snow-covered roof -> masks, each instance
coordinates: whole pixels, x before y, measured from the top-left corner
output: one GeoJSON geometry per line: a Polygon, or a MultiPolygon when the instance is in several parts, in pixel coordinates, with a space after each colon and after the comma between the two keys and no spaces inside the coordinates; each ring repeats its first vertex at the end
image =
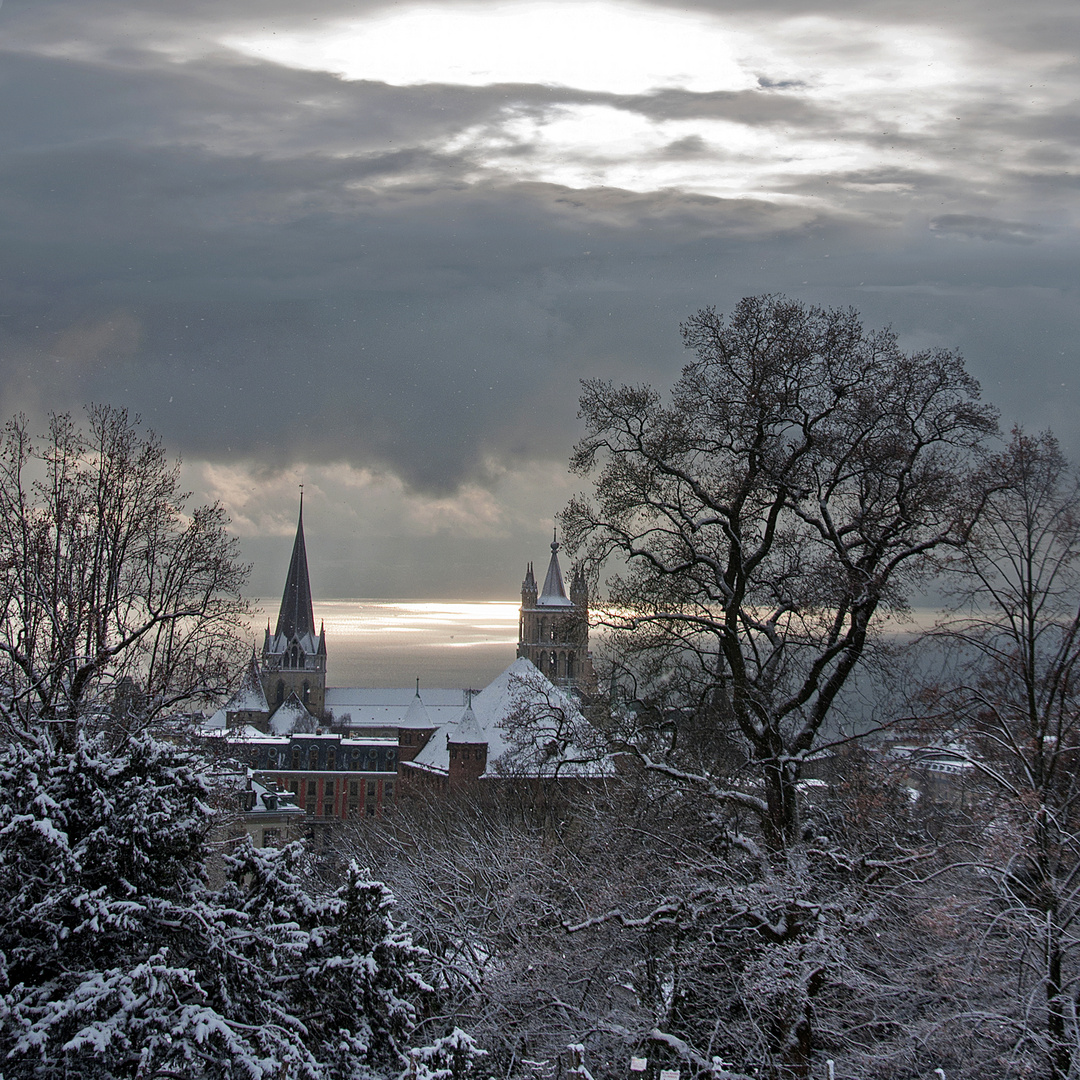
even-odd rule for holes
{"type": "Polygon", "coordinates": [[[292,733],[314,732],[317,726],[315,718],[299,699],[294,691],[275,712],[270,720],[270,729],[274,734],[285,735],[292,733]]]}
{"type": "Polygon", "coordinates": [[[330,732],[314,733],[301,732],[288,735],[278,735],[263,732],[249,725],[228,732],[227,738],[230,743],[257,743],[285,747],[298,738],[308,741],[326,741],[339,743],[342,748],[359,747],[364,748],[382,746],[397,748],[398,742],[397,737],[363,737],[353,738],[330,732]]]}
{"type": "Polygon", "coordinates": [[[306,811],[292,802],[293,796],[291,792],[282,792],[262,784],[254,779],[250,779],[250,788],[255,794],[255,804],[252,810],[246,812],[250,814],[256,813],[275,814],[290,814],[303,815],[306,811]]]}
{"type": "Polygon", "coordinates": [[[265,738],[265,734],[257,728],[250,724],[246,724],[229,730],[227,734],[228,741],[245,741],[254,738],[265,738]]]}
{"type": "Polygon", "coordinates": [[[508,774],[529,775],[551,775],[558,765],[560,773],[568,775],[605,775],[611,772],[611,764],[605,760],[576,762],[577,749],[568,743],[552,751],[535,743],[550,743],[542,731],[527,730],[532,710],[542,728],[546,717],[569,721],[563,726],[572,729],[585,722],[573,698],[550,681],[526,658],[518,658],[471,700],[471,705],[451,722],[442,724],[412,761],[404,764],[445,775],[449,772],[449,743],[469,743],[486,742],[488,747],[486,776],[508,774]],[[517,732],[509,730],[508,720],[520,721],[522,728],[517,732]]]}
{"type": "Polygon", "coordinates": [[[453,732],[450,741],[461,744],[479,744],[488,742],[486,734],[481,729],[476,716],[470,704],[466,707],[453,732]]]}
{"type": "Polygon", "coordinates": [[[399,725],[410,729],[424,729],[432,726],[431,718],[423,702],[418,689],[399,725]]]}
{"type": "Polygon", "coordinates": [[[205,734],[220,734],[225,731],[227,724],[227,720],[225,707],[219,709],[208,719],[202,725],[201,732],[205,734]]]}
{"type": "Polygon", "coordinates": [[[418,694],[411,688],[326,688],[325,706],[336,724],[344,723],[344,718],[348,713],[350,727],[401,727],[411,729],[431,728],[458,719],[465,702],[465,695],[462,689],[424,688],[419,695],[422,699],[419,709],[415,705],[418,694]]]}
{"type": "Polygon", "coordinates": [[[269,707],[262,686],[257,658],[253,650],[243,678],[239,687],[236,692],[225,706],[225,713],[245,711],[268,713],[269,707]]]}

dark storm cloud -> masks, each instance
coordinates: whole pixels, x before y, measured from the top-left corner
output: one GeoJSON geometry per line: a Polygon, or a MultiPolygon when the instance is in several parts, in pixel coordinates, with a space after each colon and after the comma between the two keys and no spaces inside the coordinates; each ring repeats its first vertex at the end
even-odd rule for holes
{"type": "MultiPolygon", "coordinates": [[[[669,385],[683,360],[678,321],[705,303],[728,309],[744,294],[781,290],[819,303],[857,306],[871,325],[893,324],[909,346],[960,346],[1008,421],[1055,426],[1073,453],[1080,452],[1075,211],[1076,111],[1060,100],[1022,116],[1007,97],[975,96],[945,128],[867,130],[859,110],[808,96],[802,83],[762,70],[757,91],[614,94],[525,84],[389,86],[255,61],[216,47],[184,54],[182,45],[228,32],[309,26],[314,13],[276,0],[223,4],[189,0],[149,11],[98,1],[28,5],[5,0],[0,27],[9,31],[0,79],[0,405],[44,410],[104,399],[136,409],[186,458],[243,464],[263,478],[300,463],[345,462],[399,476],[413,491],[445,495],[471,482],[496,487],[495,466],[564,461],[575,436],[578,378],[591,375],[669,385]],[[602,108],[653,124],[729,121],[768,141],[795,135],[839,148],[869,147],[866,163],[841,157],[825,170],[807,170],[792,149],[770,197],[717,198],[661,184],[652,190],[551,182],[490,164],[483,133],[499,135],[507,115],[542,122],[578,107],[602,108]]],[[[1076,23],[1042,0],[1017,13],[1006,5],[761,0],[752,13],[829,14],[888,28],[959,26],[970,50],[1068,50],[1076,23]]],[[[721,174],[746,152],[682,127],[649,161],[709,163],[721,174]]],[[[530,168],[544,150],[529,133],[505,137],[501,152],[530,168]]],[[[316,12],[323,20],[390,6],[327,1],[316,12]]],[[[415,566],[438,562],[440,545],[430,536],[414,541],[415,566]]],[[[351,537],[324,541],[347,566],[351,537]]],[[[701,4],[702,11],[745,13],[745,4],[701,4]]],[[[479,590],[484,567],[475,567],[459,587],[479,590]]],[[[380,559],[400,542],[383,536],[380,559]]]]}
{"type": "Polygon", "coordinates": [[[986,240],[994,240],[1012,243],[1033,243],[1049,230],[1037,225],[1030,225],[1020,222],[1006,221],[984,216],[968,214],[947,214],[931,219],[930,228],[935,231],[986,240]]]}
{"type": "Polygon", "coordinates": [[[15,404],[29,393],[70,406],[92,398],[131,402],[191,455],[241,454],[273,468],[301,459],[380,463],[425,490],[449,490],[464,479],[483,475],[483,456],[526,457],[546,454],[572,436],[576,375],[588,369],[588,357],[578,357],[578,290],[626,292],[609,274],[620,258],[654,260],[644,236],[662,230],[664,248],[758,228],[795,227],[803,217],[770,207],[673,193],[654,196],[526,184],[510,190],[412,188],[383,197],[345,192],[343,185],[395,171],[410,176],[434,167],[430,156],[408,150],[356,160],[225,158],[191,149],[139,147],[111,143],[19,154],[0,167],[0,198],[9,211],[0,265],[19,303],[0,324],[0,340],[21,362],[6,368],[5,398],[15,404]],[[114,336],[118,310],[126,331],[114,336]]]}

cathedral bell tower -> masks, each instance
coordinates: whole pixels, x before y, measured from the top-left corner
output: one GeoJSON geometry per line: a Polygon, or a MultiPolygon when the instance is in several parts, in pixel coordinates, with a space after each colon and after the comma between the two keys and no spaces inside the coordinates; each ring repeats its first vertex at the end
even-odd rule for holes
{"type": "Polygon", "coordinates": [[[276,628],[272,635],[268,622],[262,654],[262,684],[269,708],[273,712],[294,692],[310,713],[317,717],[321,716],[325,707],[326,665],[325,629],[321,626],[319,634],[315,635],[311,593],[303,526],[302,491],[298,525],[276,628]]]}
{"type": "Polygon", "coordinates": [[[551,544],[551,555],[543,587],[538,591],[532,563],[528,565],[521,592],[518,657],[526,657],[552,682],[559,686],[587,691],[593,688],[595,681],[589,649],[588,587],[581,569],[576,569],[567,595],[557,554],[560,546],[555,535],[551,544]]]}

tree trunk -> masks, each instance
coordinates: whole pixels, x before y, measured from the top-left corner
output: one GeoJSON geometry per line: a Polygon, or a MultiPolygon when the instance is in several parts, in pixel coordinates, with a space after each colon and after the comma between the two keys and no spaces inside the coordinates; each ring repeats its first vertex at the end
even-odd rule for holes
{"type": "Polygon", "coordinates": [[[1063,953],[1056,929],[1052,924],[1047,927],[1047,981],[1046,986],[1047,1008],[1047,1026],[1050,1080],[1065,1080],[1069,1076],[1072,1056],[1066,1038],[1066,1013],[1067,1003],[1063,993],[1062,981],[1063,953]]]}
{"type": "Polygon", "coordinates": [[[785,851],[798,842],[800,835],[800,819],[797,788],[798,774],[797,764],[790,762],[780,762],[775,755],[760,759],[764,781],[767,816],[763,822],[764,840],[769,850],[775,852],[785,851]]]}

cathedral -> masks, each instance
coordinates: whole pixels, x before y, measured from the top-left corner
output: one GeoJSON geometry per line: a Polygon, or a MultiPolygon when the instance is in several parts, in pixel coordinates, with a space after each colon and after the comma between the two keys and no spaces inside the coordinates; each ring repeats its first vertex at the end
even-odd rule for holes
{"type": "MultiPolygon", "coordinates": [[[[558,556],[560,545],[554,537],[543,586],[539,592],[531,561],[528,565],[521,592],[517,657],[527,659],[557,687],[587,693],[596,687],[589,646],[589,594],[583,571],[575,569],[568,595],[558,556]]],[[[324,626],[316,634],[303,525],[303,503],[301,494],[299,519],[276,628],[266,627],[261,662],[261,680],[266,700],[272,714],[294,695],[307,711],[320,718],[328,706],[326,682],[327,648],[324,626]]]]}
{"type": "MultiPolygon", "coordinates": [[[[399,688],[376,689],[327,686],[327,641],[324,625],[316,631],[305,544],[302,503],[276,627],[266,626],[261,657],[253,651],[237,692],[205,727],[207,738],[224,738],[259,789],[293,798],[309,826],[378,814],[395,799],[397,790],[417,785],[449,793],[506,773],[505,762],[513,755],[516,770],[522,767],[521,747],[510,746],[504,724],[507,716],[532,702],[557,709],[562,717],[579,715],[577,700],[596,688],[589,646],[589,596],[583,573],[576,569],[567,594],[554,537],[543,587],[538,589],[531,562],[522,584],[517,658],[484,690],[399,688]]],[[[572,761],[573,747],[568,743],[558,753],[567,760],[552,759],[549,747],[536,762],[536,775],[558,763],[564,775],[582,774],[582,764],[572,761]]]]}

